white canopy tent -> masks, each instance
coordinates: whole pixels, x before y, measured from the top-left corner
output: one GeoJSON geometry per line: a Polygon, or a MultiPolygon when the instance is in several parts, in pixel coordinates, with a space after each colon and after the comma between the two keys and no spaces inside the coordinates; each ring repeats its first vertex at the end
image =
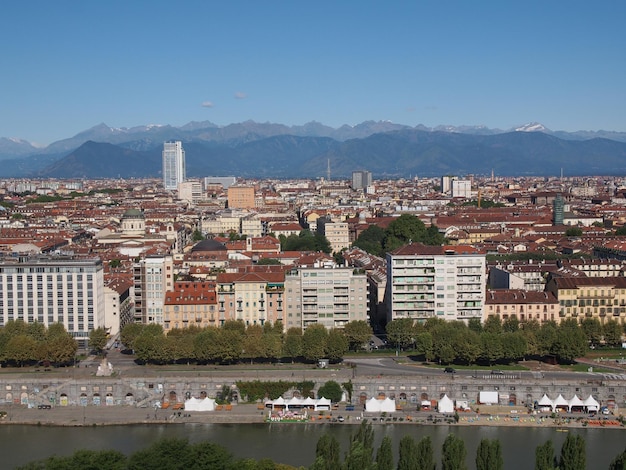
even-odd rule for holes
{"type": "Polygon", "coordinates": [[[215,411],[215,400],[207,397],[200,399],[193,397],[185,401],[184,406],[185,411],[215,411]]]}
{"type": "Polygon", "coordinates": [[[438,412],[441,413],[453,413],[454,411],[454,404],[452,400],[446,395],[448,394],[444,394],[444,396],[439,400],[438,405],[438,412]]]}
{"type": "Polygon", "coordinates": [[[395,412],[396,410],[395,400],[391,400],[390,398],[381,399],[377,399],[373,397],[366,401],[365,406],[365,410],[369,412],[395,412]]]}
{"type": "Polygon", "coordinates": [[[569,404],[567,400],[560,394],[559,394],[557,398],[554,400],[553,405],[553,409],[556,409],[555,410],[559,408],[564,409],[569,409],[569,404]]]}
{"type": "Polygon", "coordinates": [[[590,394],[583,402],[584,406],[585,406],[587,411],[597,411],[600,409],[600,405],[598,401],[596,401],[594,397],[590,394]]]}
{"type": "Polygon", "coordinates": [[[331,406],[331,400],[323,397],[321,397],[316,401],[315,406],[315,410],[330,410],[331,406]]]}
{"type": "Polygon", "coordinates": [[[548,408],[548,407],[552,410],[554,410],[554,404],[552,400],[546,395],[548,394],[544,394],[542,398],[537,402],[537,405],[541,408],[548,408]]]}
{"type": "Polygon", "coordinates": [[[568,401],[568,411],[571,412],[573,411],[573,408],[579,408],[578,412],[579,411],[582,411],[584,407],[585,406],[583,401],[576,395],[574,395],[574,397],[568,401]]]}

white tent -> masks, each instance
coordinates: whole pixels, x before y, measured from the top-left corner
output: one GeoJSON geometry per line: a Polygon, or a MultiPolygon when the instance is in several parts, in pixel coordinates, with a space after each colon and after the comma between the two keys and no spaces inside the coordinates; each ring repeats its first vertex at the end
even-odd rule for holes
{"type": "Polygon", "coordinates": [[[297,409],[301,408],[304,400],[301,399],[296,397],[293,397],[287,401],[286,404],[287,409],[297,409]]]}
{"type": "Polygon", "coordinates": [[[448,394],[444,394],[444,396],[439,400],[438,405],[438,412],[441,413],[453,413],[454,411],[454,404],[452,400],[446,395],[448,394]]]}
{"type": "Polygon", "coordinates": [[[380,406],[379,402],[380,401],[373,397],[366,401],[365,406],[365,410],[369,412],[379,412],[380,410],[380,406]]]}
{"type": "Polygon", "coordinates": [[[366,411],[371,412],[395,412],[396,410],[395,400],[389,398],[381,399],[377,399],[373,397],[366,401],[366,411]]]}
{"type": "Polygon", "coordinates": [[[316,401],[312,399],[314,398],[308,397],[302,402],[303,407],[304,406],[307,407],[315,407],[316,401]]]}
{"type": "Polygon", "coordinates": [[[589,395],[583,402],[584,406],[586,407],[587,411],[598,411],[600,408],[600,404],[594,399],[592,395],[589,395]]]}
{"type": "Polygon", "coordinates": [[[569,408],[569,404],[567,400],[560,394],[559,395],[553,402],[553,407],[554,409],[561,408],[569,408]]]}
{"type": "Polygon", "coordinates": [[[584,402],[576,395],[574,395],[574,397],[568,401],[568,409],[571,413],[573,407],[576,407],[582,409],[584,406],[584,402]]]}
{"type": "Polygon", "coordinates": [[[542,398],[537,402],[537,405],[541,408],[545,408],[549,407],[552,410],[554,410],[554,404],[552,400],[545,394],[544,394],[542,398]]]}
{"type": "Polygon", "coordinates": [[[389,399],[391,398],[386,397],[384,400],[380,401],[380,411],[383,412],[394,412],[396,411],[396,407],[395,400],[389,399]]]}
{"type": "Polygon", "coordinates": [[[215,411],[215,400],[207,397],[200,399],[193,397],[185,401],[184,407],[186,411],[215,411]]]}
{"type": "Polygon", "coordinates": [[[315,406],[315,410],[330,410],[331,404],[331,400],[323,397],[321,397],[316,401],[315,406]]]}
{"type": "Polygon", "coordinates": [[[498,404],[498,392],[496,391],[480,391],[479,394],[479,403],[489,405],[498,404]]]}

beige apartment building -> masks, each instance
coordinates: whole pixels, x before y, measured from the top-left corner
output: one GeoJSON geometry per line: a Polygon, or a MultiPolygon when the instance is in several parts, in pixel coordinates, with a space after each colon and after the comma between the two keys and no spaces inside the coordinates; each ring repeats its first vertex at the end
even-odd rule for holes
{"type": "Polygon", "coordinates": [[[255,209],[255,188],[252,186],[244,186],[234,185],[227,188],[228,206],[229,208],[246,209],[255,209]]]}
{"type": "Polygon", "coordinates": [[[346,222],[335,222],[326,217],[322,217],[317,220],[317,232],[326,237],[331,245],[332,252],[339,252],[345,248],[349,248],[350,244],[349,233],[349,224],[346,222]]]}
{"type": "Polygon", "coordinates": [[[220,326],[220,321],[217,306],[217,302],[214,282],[175,282],[172,291],[166,292],[164,301],[163,326],[165,333],[173,329],[187,328],[193,326],[202,328],[210,326],[220,326]]]}
{"type": "Polygon", "coordinates": [[[531,320],[535,320],[541,323],[551,321],[560,322],[559,310],[559,302],[555,295],[551,292],[545,291],[530,291],[518,289],[501,289],[499,290],[488,290],[486,295],[484,320],[492,316],[497,316],[502,320],[506,320],[510,318],[516,318],[522,322],[531,320]]]}
{"type": "Polygon", "coordinates": [[[609,319],[614,319],[622,323],[626,320],[626,277],[585,277],[581,278],[565,277],[555,277],[546,284],[546,290],[552,292],[559,301],[559,316],[561,320],[571,318],[581,319],[586,318],[598,318],[602,324],[609,319]]]}

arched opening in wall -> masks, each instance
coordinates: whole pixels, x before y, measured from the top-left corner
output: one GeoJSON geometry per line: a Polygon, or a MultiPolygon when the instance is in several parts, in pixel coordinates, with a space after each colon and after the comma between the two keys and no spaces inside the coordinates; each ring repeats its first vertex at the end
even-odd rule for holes
{"type": "Polygon", "coordinates": [[[177,395],[175,391],[170,391],[169,394],[169,402],[173,404],[178,402],[177,397],[177,395]]]}
{"type": "Polygon", "coordinates": [[[59,401],[59,405],[62,406],[68,406],[68,398],[66,394],[64,393],[63,392],[60,396],[59,401]]]}
{"type": "Polygon", "coordinates": [[[415,404],[417,403],[418,399],[416,394],[414,393],[412,393],[409,397],[410,403],[415,404]]]}
{"type": "Polygon", "coordinates": [[[300,391],[296,390],[294,390],[292,394],[292,397],[296,398],[300,398],[301,396],[301,395],[300,391]]]}
{"type": "Polygon", "coordinates": [[[87,406],[88,402],[88,398],[86,393],[81,393],[79,398],[79,402],[80,406],[87,406]]]}
{"type": "Polygon", "coordinates": [[[377,399],[382,400],[384,400],[386,398],[386,394],[383,392],[378,392],[377,399]]]}
{"type": "Polygon", "coordinates": [[[92,398],[92,404],[96,406],[99,406],[101,403],[101,398],[99,394],[100,393],[94,393],[93,397],[92,398]]]}
{"type": "Polygon", "coordinates": [[[20,400],[21,404],[26,405],[28,404],[28,393],[26,392],[22,392],[20,395],[20,400]]]}
{"type": "Polygon", "coordinates": [[[510,396],[509,397],[508,402],[509,406],[516,406],[517,404],[517,399],[516,394],[512,393],[508,395],[510,396]]]}
{"type": "Polygon", "coordinates": [[[533,398],[531,394],[526,394],[526,401],[525,399],[526,406],[530,406],[533,405],[534,407],[535,400],[533,400],[533,398]]]}
{"type": "Polygon", "coordinates": [[[429,399],[429,398],[428,394],[424,392],[425,393],[422,393],[420,397],[421,401],[428,401],[429,399]]]}
{"type": "Polygon", "coordinates": [[[114,399],[112,393],[107,393],[105,398],[105,402],[107,406],[111,406],[115,404],[114,401],[114,399]]]}
{"type": "Polygon", "coordinates": [[[616,400],[614,395],[608,395],[607,400],[606,406],[611,410],[614,410],[616,407],[616,400]]]}
{"type": "Polygon", "coordinates": [[[395,393],[391,393],[389,396],[390,399],[392,400],[396,400],[396,396],[395,393]]]}
{"type": "Polygon", "coordinates": [[[231,400],[230,398],[231,403],[234,402],[238,402],[239,398],[239,391],[236,389],[231,389],[231,400]]]}
{"type": "Polygon", "coordinates": [[[126,394],[125,399],[125,403],[128,405],[132,405],[134,402],[134,395],[130,392],[126,394]]]}
{"type": "Polygon", "coordinates": [[[203,399],[207,397],[207,392],[203,390],[203,391],[200,392],[200,398],[203,399]]]}
{"type": "Polygon", "coordinates": [[[365,392],[361,392],[359,396],[359,404],[363,405],[366,403],[367,399],[367,395],[365,392]]]}
{"type": "Polygon", "coordinates": [[[5,399],[7,403],[12,403],[13,401],[13,396],[11,392],[7,392],[9,393],[6,393],[5,399]]]}
{"type": "Polygon", "coordinates": [[[404,393],[400,393],[398,397],[398,400],[400,404],[406,404],[407,402],[407,397],[406,393],[402,392],[404,393]]]}

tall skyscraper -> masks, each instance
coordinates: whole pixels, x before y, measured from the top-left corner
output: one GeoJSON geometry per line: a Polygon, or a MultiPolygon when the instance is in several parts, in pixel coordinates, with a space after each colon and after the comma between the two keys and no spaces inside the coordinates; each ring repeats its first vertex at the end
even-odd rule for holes
{"type": "Polygon", "coordinates": [[[163,166],[163,178],[164,188],[167,190],[177,190],[178,184],[184,182],[186,176],[185,163],[185,153],[181,141],[172,141],[170,142],[165,142],[164,145],[162,154],[163,166]]]}
{"type": "Polygon", "coordinates": [[[367,171],[352,171],[352,188],[356,190],[366,189],[367,187],[372,185],[372,176],[371,172],[367,171]]]}

